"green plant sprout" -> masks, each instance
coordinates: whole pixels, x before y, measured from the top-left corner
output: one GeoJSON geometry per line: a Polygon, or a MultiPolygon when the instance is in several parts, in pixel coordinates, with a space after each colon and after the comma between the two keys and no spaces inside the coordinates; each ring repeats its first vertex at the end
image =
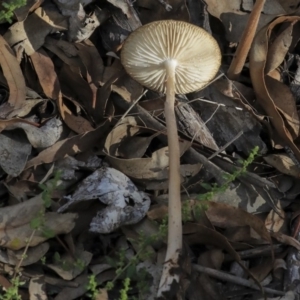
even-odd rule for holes
{"type": "Polygon", "coordinates": [[[246,160],[239,160],[239,161],[242,165],[242,167],[236,170],[236,171],[231,174],[224,174],[223,177],[226,181],[225,183],[220,186],[216,184],[210,184],[202,183],[202,187],[203,187],[208,190],[209,190],[209,192],[199,195],[198,200],[205,200],[207,201],[212,199],[215,194],[224,192],[228,189],[230,184],[247,171],[247,167],[251,164],[252,164],[259,151],[259,147],[255,146],[257,147],[254,147],[249,156],[246,160]]]}
{"type": "MultiPolygon", "coordinates": [[[[147,247],[157,241],[163,238],[167,235],[168,225],[168,220],[166,216],[160,225],[157,233],[149,236],[145,235],[142,231],[139,235],[138,241],[134,241],[137,245],[137,251],[135,255],[128,260],[124,249],[121,249],[118,253],[118,258],[113,258],[107,257],[108,264],[115,268],[116,276],[112,281],[107,282],[105,287],[108,291],[114,288],[115,283],[118,279],[123,278],[123,287],[120,291],[120,300],[127,300],[131,281],[136,280],[140,295],[148,291],[149,287],[147,280],[149,275],[146,270],[140,269],[137,275],[136,267],[140,260],[145,260],[153,254],[147,251],[147,247]]],[[[231,174],[224,174],[226,181],[222,186],[218,186],[215,184],[203,184],[203,187],[210,191],[199,196],[197,200],[205,200],[197,203],[197,205],[193,207],[193,212],[196,217],[201,214],[205,208],[205,201],[211,200],[215,194],[226,191],[231,183],[247,171],[247,167],[253,162],[258,153],[259,148],[255,147],[251,152],[249,156],[246,160],[240,162],[242,166],[231,174]]],[[[191,220],[191,209],[187,200],[182,205],[183,222],[191,220]]],[[[90,287],[89,291],[94,289],[90,287]]]]}
{"type": "Polygon", "coordinates": [[[231,174],[225,173],[223,176],[226,181],[220,187],[216,184],[212,184],[202,183],[202,187],[209,191],[196,197],[197,203],[191,207],[189,201],[184,201],[182,205],[182,216],[183,222],[190,221],[194,219],[200,219],[203,213],[208,207],[207,202],[213,199],[216,194],[225,192],[229,188],[230,184],[246,172],[249,165],[252,164],[256,156],[258,155],[259,147],[254,147],[251,152],[249,156],[246,160],[240,160],[238,161],[242,166],[231,174]]]}
{"type": "Polygon", "coordinates": [[[107,261],[111,266],[115,268],[116,275],[114,279],[106,283],[105,288],[108,291],[114,288],[115,283],[119,278],[123,277],[123,289],[120,291],[121,295],[121,300],[128,300],[128,292],[130,289],[130,281],[136,281],[140,295],[148,291],[149,287],[147,283],[147,279],[149,279],[149,274],[145,269],[141,269],[137,272],[136,268],[139,262],[147,259],[152,257],[152,252],[147,251],[147,247],[160,240],[167,236],[168,220],[167,218],[164,218],[159,226],[158,232],[149,236],[148,236],[142,232],[139,233],[139,237],[137,243],[137,247],[138,249],[135,255],[128,260],[126,257],[126,253],[124,249],[120,249],[118,253],[118,257],[114,259],[107,256],[107,261]]]}
{"type": "Polygon", "coordinates": [[[89,281],[87,287],[87,294],[85,294],[93,300],[95,300],[97,297],[99,293],[99,289],[98,291],[97,286],[96,275],[93,274],[88,277],[89,281]]]}
{"type": "Polygon", "coordinates": [[[54,237],[55,235],[54,231],[49,228],[45,225],[46,220],[45,217],[45,210],[51,206],[51,196],[54,191],[57,187],[61,176],[61,172],[59,171],[58,171],[54,173],[54,177],[45,184],[39,184],[39,186],[42,190],[42,194],[43,208],[36,217],[32,219],[30,223],[30,227],[34,230],[38,230],[42,232],[42,233],[45,237],[50,238],[54,237]]]}
{"type": "Polygon", "coordinates": [[[71,269],[76,268],[82,271],[84,270],[86,266],[84,261],[83,260],[79,258],[75,259],[72,261],[68,261],[64,259],[63,260],[58,252],[55,252],[53,256],[53,259],[54,263],[59,264],[63,270],[68,271],[73,270],[71,269]]]}
{"type": "Polygon", "coordinates": [[[17,276],[11,280],[12,286],[7,289],[3,295],[0,295],[0,300],[22,300],[21,296],[19,294],[19,287],[23,285],[24,285],[25,282],[21,282],[19,276],[17,276]]]}
{"type": "Polygon", "coordinates": [[[123,281],[123,289],[121,289],[120,294],[120,300],[128,300],[128,292],[130,289],[130,281],[131,281],[129,277],[126,277],[123,281]]]}
{"type": "Polygon", "coordinates": [[[14,11],[19,8],[26,5],[27,1],[28,0],[11,0],[8,2],[2,2],[1,4],[4,9],[0,10],[0,22],[4,20],[5,21],[9,23],[12,23],[12,19],[14,15],[14,11]]]}
{"type": "Polygon", "coordinates": [[[21,266],[25,258],[26,259],[29,246],[37,230],[40,230],[45,236],[50,238],[54,236],[54,232],[45,226],[45,210],[50,207],[51,203],[51,196],[57,185],[60,178],[61,174],[60,172],[56,172],[53,179],[49,180],[46,185],[40,185],[41,189],[43,190],[42,194],[43,208],[39,213],[37,217],[31,220],[30,226],[33,230],[30,236],[26,241],[26,245],[23,252],[21,258],[15,268],[13,277],[11,281],[13,285],[5,291],[4,295],[0,295],[0,300],[21,300],[21,296],[17,293],[20,285],[25,284],[20,281],[20,277],[19,275],[21,266]]]}

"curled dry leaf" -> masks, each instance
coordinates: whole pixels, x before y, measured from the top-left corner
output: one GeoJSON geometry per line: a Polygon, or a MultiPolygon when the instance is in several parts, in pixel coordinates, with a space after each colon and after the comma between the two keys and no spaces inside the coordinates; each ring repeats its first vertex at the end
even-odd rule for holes
{"type": "Polygon", "coordinates": [[[265,69],[265,73],[267,74],[272,71],[279,67],[282,62],[283,62],[291,44],[292,40],[293,23],[290,23],[288,27],[279,34],[272,43],[268,51],[265,69]]]}
{"type": "Polygon", "coordinates": [[[16,108],[18,108],[24,103],[26,95],[26,89],[25,80],[23,76],[22,71],[17,60],[17,59],[8,44],[2,36],[0,36],[0,64],[5,78],[9,87],[9,98],[8,100],[9,104],[16,108]]]}
{"type": "MultiPolygon", "coordinates": [[[[24,247],[28,244],[28,239],[31,235],[33,231],[30,224],[33,219],[40,216],[40,212],[44,210],[44,204],[41,195],[19,204],[5,207],[0,209],[0,243],[2,247],[14,250],[18,250],[24,247]]],[[[45,213],[45,223],[44,225],[56,235],[69,233],[75,225],[76,214],[65,214],[51,213],[45,213]]],[[[43,242],[48,239],[41,230],[36,230],[32,238],[29,242],[29,246],[35,246],[43,242]]]]}
{"type": "MultiPolygon", "coordinates": [[[[22,261],[21,266],[27,266],[33,264],[37,262],[48,252],[49,248],[49,243],[46,242],[41,244],[34,247],[29,248],[27,252],[26,253],[26,257],[24,257],[22,261]]],[[[1,250],[0,255],[0,261],[3,263],[15,266],[18,265],[24,253],[23,249],[15,251],[9,249],[5,250],[1,250]]]]}
{"type": "Polygon", "coordinates": [[[47,35],[54,32],[58,30],[63,31],[67,29],[67,22],[66,18],[62,16],[54,5],[53,6],[41,7],[37,9],[23,22],[17,22],[13,24],[5,34],[4,37],[10,46],[18,45],[22,45],[27,55],[31,55],[44,44],[45,39],[47,35]]]}
{"type": "MultiPolygon", "coordinates": [[[[3,115],[4,118],[11,119],[17,117],[21,118],[26,116],[30,113],[33,108],[45,101],[45,99],[26,99],[26,101],[24,101],[20,107],[21,108],[13,109],[7,114],[3,115]]],[[[18,120],[21,122],[26,121],[24,118],[24,120],[20,119],[15,120],[17,121],[18,120]]]]}
{"type": "MultiPolygon", "coordinates": [[[[249,18],[249,14],[252,10],[252,6],[245,7],[245,3],[249,4],[249,1],[237,0],[226,0],[221,2],[217,0],[204,0],[207,4],[208,8],[208,12],[212,15],[221,20],[224,25],[226,32],[226,38],[228,41],[236,43],[239,42],[243,32],[245,28],[249,18]]],[[[268,10],[264,9],[263,14],[261,14],[258,26],[260,28],[271,21],[274,17],[274,14],[281,14],[285,12],[280,5],[276,5],[276,1],[274,0],[272,5],[270,5],[268,10]],[[269,9],[272,8],[272,10],[269,9]]]]}
{"type": "Polygon", "coordinates": [[[28,161],[27,166],[26,164],[26,169],[44,163],[50,163],[58,160],[63,158],[67,156],[71,156],[77,153],[85,151],[92,148],[95,145],[101,144],[101,139],[105,135],[107,122],[101,126],[92,131],[77,135],[76,136],[59,141],[52,146],[44,150],[38,154],[38,156],[28,161]]]}
{"type": "Polygon", "coordinates": [[[227,238],[215,230],[209,228],[205,226],[198,224],[187,223],[183,227],[183,232],[185,235],[185,239],[189,245],[197,244],[212,245],[224,250],[228,252],[230,255],[239,265],[257,284],[261,288],[262,288],[260,284],[244,265],[239,255],[232,246],[227,239],[227,238]]]}
{"type": "Polygon", "coordinates": [[[288,155],[284,154],[271,154],[269,155],[264,157],[264,160],[279,171],[285,174],[293,176],[299,179],[300,175],[300,171],[299,166],[295,164],[295,163],[288,155]]]}
{"type": "Polygon", "coordinates": [[[57,142],[60,137],[62,133],[62,123],[58,118],[53,118],[47,121],[45,125],[39,128],[29,124],[21,122],[11,125],[6,128],[8,130],[19,128],[23,129],[26,134],[29,141],[34,148],[47,148],[53,145],[57,142]]]}
{"type": "MultiPolygon", "coordinates": [[[[57,74],[56,75],[55,67],[52,60],[48,55],[47,52],[42,49],[40,49],[31,55],[31,59],[40,83],[46,96],[53,100],[57,101],[57,105],[62,118],[69,128],[78,133],[82,133],[93,130],[93,128],[88,120],[79,115],[74,115],[64,102],[63,99],[57,74]]],[[[73,101],[76,106],[75,100],[73,101]]],[[[77,53],[75,48],[75,53],[77,53]]]]}
{"type": "Polygon", "coordinates": [[[69,208],[71,204],[98,198],[101,202],[107,205],[107,207],[97,213],[97,217],[94,217],[90,225],[90,230],[94,232],[105,233],[109,233],[122,226],[127,225],[134,224],[140,221],[146,214],[150,206],[150,198],[143,192],[139,191],[129,178],[120,172],[112,168],[103,168],[105,167],[99,169],[83,180],[76,190],[73,195],[68,197],[68,203],[63,206],[58,211],[62,212],[69,208]]]}
{"type": "Polygon", "coordinates": [[[32,63],[44,93],[48,98],[56,100],[58,96],[59,90],[60,90],[57,76],[54,69],[54,65],[52,61],[44,49],[39,49],[30,56],[31,60],[32,63]]]}
{"type": "Polygon", "coordinates": [[[285,222],[285,214],[281,206],[280,202],[279,200],[276,206],[277,206],[277,212],[276,212],[272,209],[268,215],[265,221],[265,225],[267,229],[271,232],[277,232],[282,231],[282,228],[285,222]]]}
{"type": "Polygon", "coordinates": [[[223,228],[227,228],[241,226],[249,226],[262,238],[270,243],[271,243],[271,237],[265,226],[263,221],[256,216],[249,213],[241,209],[230,206],[222,203],[209,202],[207,203],[208,207],[206,211],[205,211],[207,216],[213,225],[223,228]]]}
{"type": "Polygon", "coordinates": [[[75,48],[76,47],[78,51],[78,55],[80,58],[86,69],[88,81],[92,81],[96,87],[101,83],[103,84],[102,82],[102,78],[104,70],[104,66],[103,61],[97,49],[94,44],[90,41],[89,40],[89,44],[85,44],[81,43],[75,44],[75,48]]]}
{"type": "Polygon", "coordinates": [[[284,244],[289,245],[295,247],[299,252],[300,250],[300,242],[296,239],[292,237],[279,232],[274,232],[276,233],[272,233],[272,237],[273,237],[278,241],[284,244]]]}
{"type": "MultiPolygon", "coordinates": [[[[144,157],[147,150],[150,144],[160,133],[154,131],[148,128],[138,126],[134,117],[127,117],[108,134],[105,144],[105,151],[112,166],[136,181],[142,184],[148,189],[153,189],[157,190],[167,188],[168,182],[168,170],[169,162],[168,147],[163,147],[152,153],[151,157],[144,157]]],[[[198,173],[203,165],[199,164],[196,164],[194,165],[181,165],[180,168],[182,178],[186,179],[191,177],[198,173]]],[[[180,142],[180,155],[183,155],[190,146],[189,142],[182,140],[180,142]]]]}
{"type": "Polygon", "coordinates": [[[43,0],[27,0],[25,5],[18,8],[14,10],[14,14],[19,22],[20,22],[24,21],[27,17],[29,13],[30,13],[40,6],[45,1],[43,0]]]}
{"type": "Polygon", "coordinates": [[[250,53],[250,73],[252,80],[253,86],[260,104],[264,109],[268,115],[277,133],[284,143],[291,149],[298,160],[300,160],[300,151],[293,141],[299,134],[299,121],[295,101],[288,87],[279,81],[267,75],[265,67],[269,52],[271,49],[270,40],[270,36],[276,25],[284,23],[289,23],[292,25],[300,20],[300,17],[294,16],[285,16],[277,18],[258,32],[254,40],[250,53]]]}
{"type": "Polygon", "coordinates": [[[83,247],[76,247],[74,256],[70,253],[66,253],[66,254],[61,256],[59,260],[52,264],[47,264],[47,266],[60,276],[62,278],[66,280],[71,280],[78,276],[80,274],[85,270],[85,267],[89,265],[92,259],[93,255],[92,253],[83,250],[83,247]],[[75,263],[78,261],[80,261],[82,265],[79,265],[75,263]],[[76,260],[74,260],[74,257],[76,257],[76,260]]]}

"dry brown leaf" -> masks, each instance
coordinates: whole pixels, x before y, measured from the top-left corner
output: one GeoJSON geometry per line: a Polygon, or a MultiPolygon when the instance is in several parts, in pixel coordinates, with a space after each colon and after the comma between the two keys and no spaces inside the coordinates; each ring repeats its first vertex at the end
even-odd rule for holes
{"type": "MultiPolygon", "coordinates": [[[[231,42],[235,43],[239,42],[243,33],[249,18],[249,14],[253,7],[251,6],[247,8],[243,7],[245,3],[249,4],[249,1],[235,0],[227,0],[223,1],[213,0],[205,0],[207,7],[209,13],[222,21],[226,31],[226,39],[231,42]]],[[[281,14],[285,11],[278,5],[276,11],[271,11],[269,12],[264,10],[264,12],[260,17],[258,27],[258,29],[270,22],[274,18],[274,14],[281,14]]],[[[272,2],[271,7],[275,7],[276,0],[271,0],[272,2]]],[[[253,5],[252,1],[250,4],[253,5]]]]}
{"type": "MultiPolygon", "coordinates": [[[[127,117],[116,127],[111,131],[107,137],[105,144],[105,151],[112,166],[119,170],[128,176],[143,184],[149,189],[163,189],[167,187],[169,159],[168,154],[168,148],[164,147],[152,152],[151,157],[144,157],[145,153],[153,139],[160,134],[148,128],[138,126],[135,119],[132,117],[127,117]],[[150,135],[147,137],[143,136],[145,135],[150,135]],[[138,135],[144,135],[141,137],[138,135]]],[[[187,178],[193,176],[199,172],[201,168],[201,164],[197,164],[193,165],[181,165],[181,174],[183,178],[187,178]]],[[[180,142],[180,153],[182,156],[190,146],[189,142],[182,140],[180,142]]]]}
{"type": "Polygon", "coordinates": [[[294,238],[292,237],[279,232],[275,232],[277,233],[272,233],[272,237],[273,237],[279,241],[280,242],[284,244],[289,245],[295,247],[299,252],[300,250],[300,242],[294,238]]]}
{"type": "Polygon", "coordinates": [[[293,24],[292,22],[289,26],[278,35],[271,45],[268,51],[265,69],[265,73],[267,74],[277,68],[283,61],[288,51],[292,41],[292,34],[294,22],[293,24]]]}
{"type": "Polygon", "coordinates": [[[25,80],[18,62],[17,59],[8,44],[2,36],[0,36],[0,64],[8,85],[9,87],[9,92],[10,92],[8,101],[13,107],[18,108],[22,106],[25,101],[26,95],[26,89],[25,80]]]}
{"type": "Polygon", "coordinates": [[[58,105],[58,108],[63,119],[70,129],[74,130],[77,133],[82,133],[93,130],[93,128],[90,123],[86,119],[79,115],[75,116],[67,106],[63,103],[62,95],[60,90],[60,86],[53,62],[48,55],[43,49],[40,49],[31,55],[31,59],[40,83],[46,96],[51,99],[56,100],[58,105]]]}
{"type": "Polygon", "coordinates": [[[151,207],[147,213],[148,218],[151,220],[160,220],[167,216],[168,212],[168,206],[163,204],[152,205],[151,207]]]}
{"type": "Polygon", "coordinates": [[[74,68],[79,68],[83,65],[78,55],[78,51],[73,43],[68,42],[63,40],[58,40],[47,36],[45,40],[44,48],[45,47],[46,48],[56,55],[65,63],[70,66],[74,68]]]}
{"type": "MultiPolygon", "coordinates": [[[[268,53],[268,43],[271,32],[275,26],[284,22],[288,22],[293,23],[299,21],[300,17],[292,16],[286,16],[284,17],[279,17],[259,31],[253,43],[250,53],[250,72],[254,88],[261,105],[267,113],[280,138],[287,144],[294,153],[298,160],[300,160],[300,152],[294,143],[293,140],[292,134],[298,136],[299,130],[299,125],[295,128],[295,123],[300,122],[296,119],[297,114],[296,110],[291,114],[288,112],[289,117],[293,120],[286,120],[289,125],[294,129],[291,133],[286,126],[283,118],[277,106],[280,102],[279,98],[285,100],[280,94],[270,94],[279,86],[283,84],[271,78],[270,77],[266,80],[265,71],[265,65],[268,53]],[[266,81],[272,80],[272,86],[268,89],[266,81]],[[272,98],[277,96],[277,100],[272,98]]],[[[285,102],[283,106],[289,107],[295,107],[295,102],[290,99],[294,97],[288,97],[289,103],[285,102]]],[[[284,111],[286,111],[283,107],[279,107],[284,111]]],[[[286,89],[284,93],[288,93],[286,89]]]]}
{"type": "MultiPolygon", "coordinates": [[[[23,102],[20,108],[16,109],[14,109],[10,112],[7,113],[9,114],[4,114],[3,117],[5,117],[7,119],[11,119],[16,117],[20,117],[19,118],[27,116],[32,110],[34,108],[39,104],[48,100],[43,99],[25,99],[27,100],[23,102]]],[[[36,126],[38,125],[36,124],[35,124],[36,126]]],[[[24,121],[26,121],[25,119],[24,121]]]]}
{"type": "Polygon", "coordinates": [[[104,66],[103,61],[96,47],[89,41],[88,40],[85,44],[81,43],[79,43],[75,44],[75,48],[76,47],[78,51],[78,55],[80,58],[86,69],[87,74],[89,75],[90,79],[94,84],[97,88],[102,83],[102,79],[104,70],[104,66]],[[89,44],[86,43],[89,42],[89,44]]]}
{"type": "Polygon", "coordinates": [[[98,290],[99,292],[96,297],[95,300],[109,300],[108,293],[106,289],[100,289],[98,290]]]}
{"type": "Polygon", "coordinates": [[[216,231],[207,227],[197,224],[190,223],[186,223],[183,227],[183,232],[186,240],[189,245],[197,244],[212,245],[216,247],[224,250],[228,252],[231,256],[252,279],[256,282],[258,286],[262,289],[261,285],[259,283],[256,279],[243,264],[239,255],[235,250],[230,244],[229,242],[223,235],[216,231]]]}
{"type": "Polygon", "coordinates": [[[75,252],[76,253],[72,254],[69,252],[62,255],[60,260],[50,264],[47,264],[47,267],[51,269],[56,273],[62,278],[66,280],[72,280],[84,271],[86,266],[87,267],[90,263],[92,259],[93,255],[93,254],[87,251],[84,251],[83,247],[79,246],[76,246],[75,252]],[[76,260],[80,260],[81,264],[80,266],[76,264],[74,257],[76,257],[76,260]]]}
{"type": "MultiPolygon", "coordinates": [[[[30,223],[33,219],[38,217],[41,211],[45,209],[41,195],[19,204],[5,207],[0,209],[0,217],[1,221],[0,226],[0,236],[1,246],[7,248],[14,250],[18,250],[29,244],[29,246],[35,246],[43,242],[49,238],[44,235],[42,231],[36,230],[31,240],[28,240],[33,232],[30,223]]],[[[69,214],[47,213],[45,215],[45,226],[54,232],[54,234],[61,234],[70,232],[75,225],[76,214],[69,214]]]]}
{"type": "Polygon", "coordinates": [[[18,8],[14,10],[14,14],[19,22],[21,22],[25,20],[30,12],[34,11],[36,9],[42,4],[44,0],[27,0],[25,5],[18,8]]]}
{"type": "Polygon", "coordinates": [[[49,6],[47,7],[40,7],[31,14],[28,17],[24,22],[17,22],[13,24],[5,34],[4,37],[10,46],[17,45],[19,48],[20,44],[24,49],[27,55],[31,55],[44,44],[44,41],[47,35],[54,32],[58,30],[63,31],[67,29],[68,27],[66,18],[61,15],[55,6],[49,6]]]}
{"type": "Polygon", "coordinates": [[[255,266],[250,269],[251,274],[260,282],[262,282],[268,275],[272,270],[273,268],[273,259],[270,257],[266,258],[264,258],[264,260],[255,266]]]}
{"type": "Polygon", "coordinates": [[[39,49],[30,56],[33,65],[44,93],[48,98],[56,100],[58,96],[59,90],[59,84],[58,79],[55,72],[54,65],[52,61],[44,49],[39,49]]]}
{"type": "MultiPolygon", "coordinates": [[[[43,243],[38,245],[34,247],[30,247],[26,253],[26,257],[21,257],[25,254],[23,249],[15,251],[8,249],[7,248],[7,253],[5,253],[6,257],[5,261],[3,258],[2,256],[1,261],[7,263],[11,265],[16,266],[20,263],[20,260],[22,260],[21,266],[27,266],[38,262],[41,258],[45,256],[45,255],[48,251],[50,247],[49,243],[45,242],[43,243]]],[[[3,252],[2,255],[3,256],[3,252]]]]}
{"type": "Polygon", "coordinates": [[[264,157],[264,160],[279,171],[285,174],[293,176],[299,179],[300,175],[300,170],[298,165],[295,165],[294,161],[286,154],[271,154],[264,157]]]}
{"type": "Polygon", "coordinates": [[[270,243],[271,243],[271,237],[265,226],[263,221],[256,216],[246,212],[241,209],[237,208],[221,203],[211,202],[207,202],[208,207],[206,211],[205,211],[207,216],[214,226],[219,226],[217,227],[225,228],[245,226],[249,226],[262,238],[270,243]]]}
{"type": "Polygon", "coordinates": [[[21,124],[21,123],[26,124],[37,127],[40,125],[38,124],[27,120],[15,118],[14,119],[6,120],[0,120],[0,132],[1,132],[7,128],[14,126],[16,127],[21,124]]]}
{"type": "Polygon", "coordinates": [[[267,229],[271,232],[279,232],[282,228],[285,222],[285,218],[284,220],[285,214],[283,210],[279,201],[278,202],[276,206],[277,206],[277,210],[280,214],[280,215],[277,213],[272,209],[268,215],[265,221],[265,225],[267,229]]]}
{"type": "Polygon", "coordinates": [[[291,92],[289,87],[277,80],[268,75],[265,78],[265,84],[270,96],[274,102],[275,105],[278,111],[282,114],[287,130],[292,136],[294,138],[298,137],[300,125],[299,121],[299,117],[297,111],[296,102],[294,97],[291,92]]]}
{"type": "Polygon", "coordinates": [[[81,70],[78,68],[74,69],[69,67],[68,65],[64,64],[60,71],[58,75],[61,88],[63,94],[72,99],[76,99],[82,107],[86,110],[88,114],[92,116],[94,115],[93,100],[95,99],[97,91],[92,89],[88,82],[83,78],[81,70]]]}
{"type": "Polygon", "coordinates": [[[58,160],[63,158],[67,156],[71,156],[77,153],[85,151],[92,148],[95,145],[100,145],[102,140],[105,136],[106,131],[108,123],[104,123],[93,131],[88,132],[69,138],[59,141],[54,145],[39,153],[38,156],[33,158],[29,160],[25,168],[27,169],[33,166],[36,166],[45,163],[50,163],[58,160]]]}

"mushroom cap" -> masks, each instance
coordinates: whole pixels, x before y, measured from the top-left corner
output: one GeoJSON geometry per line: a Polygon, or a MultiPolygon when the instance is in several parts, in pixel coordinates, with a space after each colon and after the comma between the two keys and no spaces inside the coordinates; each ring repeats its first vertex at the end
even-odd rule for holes
{"type": "Polygon", "coordinates": [[[221,60],[221,53],[218,45],[215,39],[203,29],[194,25],[181,21],[167,20],[150,23],[139,28],[130,35],[125,42],[121,54],[121,61],[128,74],[138,82],[150,89],[160,92],[166,93],[166,62],[171,61],[176,63],[175,76],[175,94],[183,94],[193,92],[205,87],[215,76],[220,66],[221,60]]]}

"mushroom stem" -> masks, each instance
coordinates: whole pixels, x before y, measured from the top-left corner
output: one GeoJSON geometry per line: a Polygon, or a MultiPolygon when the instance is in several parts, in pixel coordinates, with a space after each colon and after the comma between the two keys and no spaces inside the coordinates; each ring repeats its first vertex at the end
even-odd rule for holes
{"type": "Polygon", "coordinates": [[[159,297],[163,291],[171,290],[169,285],[175,280],[179,283],[179,277],[177,272],[170,272],[171,268],[178,267],[179,254],[181,253],[182,245],[182,223],[181,208],[180,185],[180,150],[179,146],[176,119],[174,108],[175,98],[175,78],[176,60],[167,60],[165,64],[166,68],[166,93],[165,110],[164,108],[166,122],[168,142],[169,160],[169,192],[168,215],[168,241],[166,257],[158,293],[159,297]]]}

